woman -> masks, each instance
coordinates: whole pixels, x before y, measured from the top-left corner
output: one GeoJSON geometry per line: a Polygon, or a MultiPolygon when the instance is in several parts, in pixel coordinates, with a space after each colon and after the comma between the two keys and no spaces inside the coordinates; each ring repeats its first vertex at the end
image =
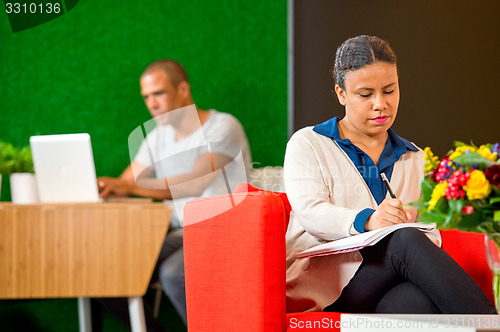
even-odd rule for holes
{"type": "Polygon", "coordinates": [[[335,117],[321,124],[300,130],[293,135],[287,146],[284,167],[285,187],[292,206],[292,212],[287,234],[287,308],[289,312],[318,310],[348,312],[409,313],[446,313],[450,314],[485,313],[495,314],[496,310],[473,280],[441,249],[439,232],[423,233],[415,229],[402,229],[393,233],[374,246],[349,253],[297,260],[296,254],[315,245],[394,224],[415,221],[416,211],[403,209],[402,205],[419,199],[424,163],[423,152],[413,144],[397,135],[390,129],[398,112],[399,90],[396,58],[388,43],[376,37],[360,36],[346,40],[337,50],[334,71],[335,91],[339,101],[345,108],[345,117],[341,119],[335,117]],[[385,173],[397,198],[390,198],[380,176],[385,173]]]}

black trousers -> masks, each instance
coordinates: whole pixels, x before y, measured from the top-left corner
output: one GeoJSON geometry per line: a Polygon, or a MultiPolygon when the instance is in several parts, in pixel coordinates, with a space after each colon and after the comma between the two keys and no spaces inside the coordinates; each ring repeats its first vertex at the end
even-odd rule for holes
{"type": "Polygon", "coordinates": [[[433,314],[437,313],[450,314],[496,314],[496,310],[479,287],[467,273],[444,251],[431,242],[424,233],[412,228],[406,228],[394,232],[375,245],[360,250],[363,260],[359,269],[336,301],[324,309],[324,311],[355,313],[386,313],[433,314]]]}

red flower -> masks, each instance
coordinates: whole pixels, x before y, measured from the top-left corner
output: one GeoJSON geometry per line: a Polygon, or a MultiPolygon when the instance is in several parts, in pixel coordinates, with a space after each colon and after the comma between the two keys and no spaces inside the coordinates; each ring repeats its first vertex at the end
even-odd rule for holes
{"type": "Polygon", "coordinates": [[[470,215],[470,214],[474,213],[475,210],[473,206],[469,205],[467,205],[462,208],[462,212],[466,215],[470,215]]]}
{"type": "Polygon", "coordinates": [[[453,172],[448,181],[448,184],[457,185],[461,187],[462,187],[466,184],[470,177],[470,172],[463,173],[462,170],[458,170],[458,171],[453,172]]]}
{"type": "Polygon", "coordinates": [[[450,176],[452,172],[452,167],[450,164],[449,157],[447,154],[440,162],[437,168],[438,169],[434,169],[431,175],[431,179],[439,183],[440,182],[447,180],[450,176]]]}
{"type": "Polygon", "coordinates": [[[486,170],[484,172],[486,179],[491,183],[489,184],[494,185],[500,188],[500,165],[494,165],[492,166],[486,170]]]}
{"type": "Polygon", "coordinates": [[[465,199],[466,194],[462,187],[466,184],[470,177],[470,172],[463,173],[461,169],[452,173],[448,180],[448,185],[445,192],[445,195],[448,200],[453,199],[459,199],[457,198],[465,199]]]}
{"type": "Polygon", "coordinates": [[[447,189],[446,187],[445,195],[448,200],[453,199],[464,199],[466,195],[465,191],[460,187],[455,185],[448,185],[447,189]]]}

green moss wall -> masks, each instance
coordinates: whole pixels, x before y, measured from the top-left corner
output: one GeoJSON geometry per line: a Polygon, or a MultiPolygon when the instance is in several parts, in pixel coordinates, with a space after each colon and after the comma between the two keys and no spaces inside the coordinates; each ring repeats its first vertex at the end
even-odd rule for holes
{"type": "Polygon", "coordinates": [[[97,175],[118,175],[129,162],[127,140],[129,133],[140,124],[149,119],[149,114],[140,97],[138,79],[146,65],[159,58],[173,58],[184,64],[190,77],[195,102],[202,108],[213,108],[235,115],[243,124],[250,142],[254,161],[262,166],[282,164],[287,137],[286,84],[286,1],[217,0],[187,1],[174,0],[162,1],[132,1],[82,0],[71,10],[54,20],[27,30],[13,33],[6,13],[0,11],[0,139],[27,145],[30,135],[81,132],[91,133],[97,175]]]}
{"type": "MultiPolygon", "coordinates": [[[[44,24],[13,34],[6,12],[0,10],[0,139],[19,145],[28,144],[30,135],[84,132],[89,132],[92,138],[97,175],[117,176],[129,162],[127,140],[129,133],[143,122],[149,119],[149,114],[140,97],[138,77],[147,64],[159,58],[173,58],[184,64],[190,76],[194,98],[200,108],[213,108],[235,115],[242,123],[249,139],[254,161],[264,165],[282,165],[287,135],[286,83],[287,44],[286,29],[286,1],[216,0],[164,0],[136,1],[84,0],[64,15],[44,24]]],[[[61,320],[57,313],[69,303],[62,300],[49,300],[23,306],[23,302],[0,301],[0,317],[16,317],[9,308],[19,308],[13,312],[27,311],[16,319],[31,315],[43,322],[43,331],[62,331],[61,320]],[[45,307],[43,316],[37,308],[45,307]]],[[[4,176],[1,200],[10,200],[7,181],[4,176]]],[[[76,321],[74,316],[68,330],[77,330],[76,321]]],[[[76,315],[76,300],[73,309],[76,315]]]]}

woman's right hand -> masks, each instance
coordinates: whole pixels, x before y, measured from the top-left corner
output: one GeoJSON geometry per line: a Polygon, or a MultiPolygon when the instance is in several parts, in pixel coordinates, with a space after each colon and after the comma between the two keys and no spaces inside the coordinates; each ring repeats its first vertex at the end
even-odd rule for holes
{"type": "Polygon", "coordinates": [[[412,219],[409,211],[405,210],[402,206],[402,202],[398,199],[386,198],[378,207],[375,212],[371,215],[365,224],[364,229],[368,231],[396,224],[407,222],[412,219]]]}

